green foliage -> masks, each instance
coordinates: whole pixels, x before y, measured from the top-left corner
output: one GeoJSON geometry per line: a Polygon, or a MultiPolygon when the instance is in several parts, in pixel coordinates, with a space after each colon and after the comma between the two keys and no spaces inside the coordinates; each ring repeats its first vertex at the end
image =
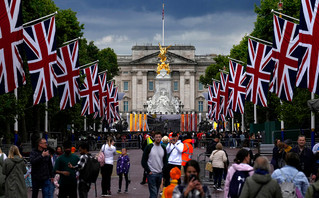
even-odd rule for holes
{"type": "Polygon", "coordinates": [[[108,72],[107,71],[108,78],[106,79],[111,79],[115,76],[118,75],[119,68],[118,67],[117,61],[117,57],[113,49],[109,48],[104,48],[106,49],[103,49],[98,52],[99,64],[99,69],[100,71],[104,71],[107,70],[108,72]]]}
{"type": "MultiPolygon", "coordinates": [[[[214,58],[215,63],[207,67],[205,71],[205,75],[203,76],[202,74],[200,77],[200,81],[203,85],[207,85],[212,84],[212,79],[216,79],[219,80],[220,78],[220,71],[218,70],[222,69],[221,70],[226,66],[228,66],[228,60],[227,56],[219,55],[218,56],[214,58]]],[[[229,67],[226,67],[227,68],[229,67]]]]}

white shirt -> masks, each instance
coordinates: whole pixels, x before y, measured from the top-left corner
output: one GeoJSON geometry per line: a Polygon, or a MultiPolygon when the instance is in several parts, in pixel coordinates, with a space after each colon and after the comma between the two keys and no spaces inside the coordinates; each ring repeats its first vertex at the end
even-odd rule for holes
{"type": "Polygon", "coordinates": [[[116,147],[112,145],[110,147],[108,144],[104,144],[101,149],[101,151],[105,152],[104,153],[105,159],[105,164],[108,164],[113,165],[113,157],[115,153],[116,155],[116,147]]]}
{"type": "Polygon", "coordinates": [[[184,146],[183,144],[179,139],[175,144],[169,143],[166,148],[167,153],[169,156],[168,160],[168,164],[179,165],[181,165],[182,161],[182,153],[184,146]]]}

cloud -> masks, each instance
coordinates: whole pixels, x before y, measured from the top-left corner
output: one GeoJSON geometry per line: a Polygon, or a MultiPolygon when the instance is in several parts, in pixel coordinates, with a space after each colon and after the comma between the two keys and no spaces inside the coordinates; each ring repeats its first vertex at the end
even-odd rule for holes
{"type": "MultiPolygon", "coordinates": [[[[255,14],[251,12],[237,12],[223,11],[225,12],[212,13],[201,15],[182,17],[176,17],[173,15],[165,14],[165,44],[170,45],[193,45],[196,49],[196,54],[228,54],[233,45],[238,44],[242,37],[246,34],[250,33],[253,29],[256,18],[255,14]]],[[[146,11],[146,8],[137,10],[133,9],[124,10],[99,8],[90,8],[84,13],[79,12],[78,17],[80,22],[85,24],[84,36],[90,41],[93,41],[101,49],[108,47],[113,48],[117,54],[131,54],[131,49],[133,45],[145,45],[150,44],[157,45],[158,42],[162,42],[162,26],[161,13],[146,11]]]]}

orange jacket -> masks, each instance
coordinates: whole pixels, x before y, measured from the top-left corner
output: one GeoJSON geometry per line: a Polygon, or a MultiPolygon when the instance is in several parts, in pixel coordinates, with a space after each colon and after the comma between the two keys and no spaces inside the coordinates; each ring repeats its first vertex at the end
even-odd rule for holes
{"type": "Polygon", "coordinates": [[[182,164],[180,165],[185,166],[188,161],[192,159],[193,152],[192,139],[187,139],[183,141],[184,146],[182,154],[182,164]]]}

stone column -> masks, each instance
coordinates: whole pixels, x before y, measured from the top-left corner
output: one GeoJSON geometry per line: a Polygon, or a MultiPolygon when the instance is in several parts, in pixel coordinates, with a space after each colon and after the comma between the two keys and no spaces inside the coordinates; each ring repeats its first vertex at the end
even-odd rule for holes
{"type": "Polygon", "coordinates": [[[129,90],[131,90],[132,98],[132,111],[136,111],[137,107],[137,78],[136,74],[137,76],[137,71],[131,71],[132,79],[130,87],[129,85],[129,90]]]}
{"type": "MultiPolygon", "coordinates": [[[[183,71],[179,71],[180,73],[179,89],[180,96],[180,100],[181,100],[183,104],[185,105],[185,72],[183,71]]],[[[184,105],[184,108],[186,107],[184,105]]]]}
{"type": "MultiPolygon", "coordinates": [[[[147,75],[147,71],[142,71],[143,78],[142,79],[142,97],[140,101],[140,104],[139,109],[141,109],[141,111],[144,111],[144,106],[143,106],[144,104],[147,100],[148,86],[147,75]]],[[[153,85],[154,87],[154,84],[153,85]]]]}
{"type": "Polygon", "coordinates": [[[190,109],[194,111],[196,110],[195,107],[195,100],[196,94],[195,96],[197,89],[198,91],[198,87],[196,83],[195,76],[196,72],[194,71],[190,71],[190,95],[188,95],[193,97],[189,97],[190,99],[190,109]]]}

